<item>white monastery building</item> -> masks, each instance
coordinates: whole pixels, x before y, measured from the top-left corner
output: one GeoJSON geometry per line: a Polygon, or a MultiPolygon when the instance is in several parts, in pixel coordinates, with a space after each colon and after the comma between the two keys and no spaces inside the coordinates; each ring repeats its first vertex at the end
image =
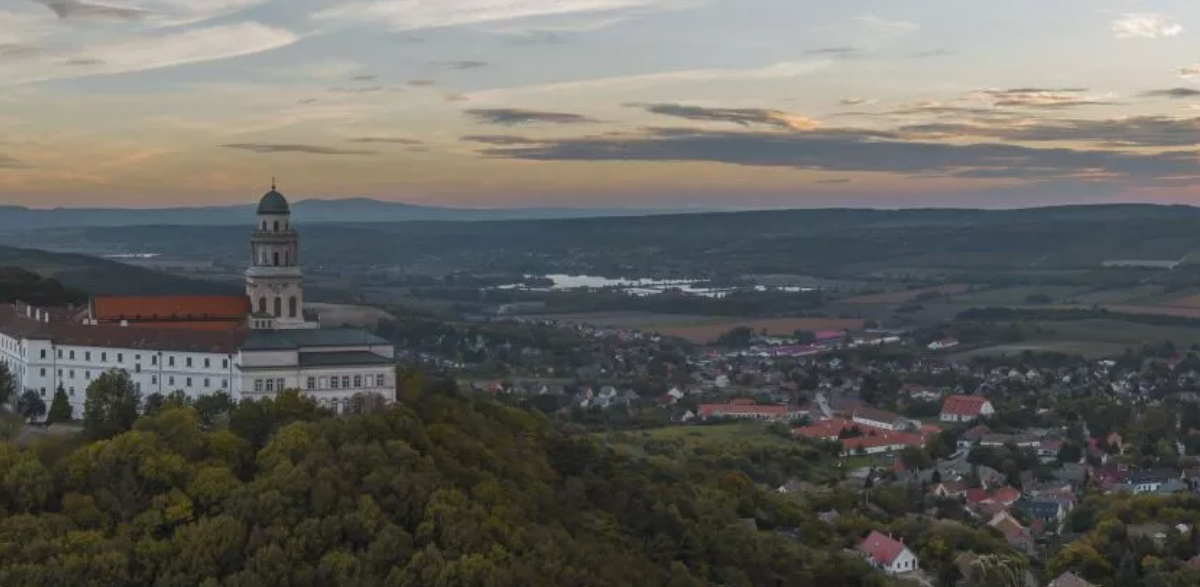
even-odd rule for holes
{"type": "Polygon", "coordinates": [[[19,391],[34,390],[49,402],[58,387],[66,391],[76,417],[82,416],[87,385],[102,373],[113,368],[127,371],[143,396],[181,391],[192,397],[224,391],[235,399],[268,397],[286,389],[297,389],[337,412],[346,412],[354,395],[374,392],[391,402],[395,396],[394,346],[367,332],[350,329],[321,329],[315,315],[305,312],[298,232],[291,224],[288,201],[273,188],[261,199],[250,240],[252,255],[246,274],[245,296],[160,296],[148,297],[94,296],[86,308],[40,308],[19,302],[0,306],[0,358],[17,378],[19,391]]]}

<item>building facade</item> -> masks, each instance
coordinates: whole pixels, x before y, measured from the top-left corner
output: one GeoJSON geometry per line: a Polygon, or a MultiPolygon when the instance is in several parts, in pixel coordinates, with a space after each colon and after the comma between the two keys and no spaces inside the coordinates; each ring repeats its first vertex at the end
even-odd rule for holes
{"type": "Polygon", "coordinates": [[[181,391],[191,398],[224,391],[236,399],[269,397],[285,389],[297,389],[338,413],[348,412],[354,395],[378,394],[391,402],[395,396],[394,348],[388,342],[369,333],[352,329],[323,329],[303,308],[303,275],[299,261],[299,242],[286,199],[274,188],[261,199],[251,240],[251,258],[246,274],[246,296],[166,296],[127,298],[97,295],[86,308],[40,308],[19,302],[0,306],[0,359],[17,379],[19,392],[32,389],[49,403],[58,387],[66,392],[76,418],[82,415],[87,386],[103,372],[114,369],[126,371],[143,396],[181,391]]]}

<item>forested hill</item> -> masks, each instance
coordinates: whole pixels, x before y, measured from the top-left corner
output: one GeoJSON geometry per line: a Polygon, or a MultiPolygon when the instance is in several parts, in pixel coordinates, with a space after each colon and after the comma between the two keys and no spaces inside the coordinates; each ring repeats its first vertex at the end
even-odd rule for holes
{"type": "Polygon", "coordinates": [[[0,585],[127,587],[239,587],[288,586],[393,587],[618,586],[639,587],[764,586],[881,587],[893,584],[856,557],[841,553],[850,544],[799,504],[759,487],[739,468],[746,458],[668,459],[618,454],[585,434],[555,428],[538,415],[459,395],[453,384],[420,385],[409,378],[399,407],[367,416],[333,419],[294,393],[274,402],[244,403],[227,414],[171,406],[137,420],[131,431],[73,448],[49,440],[26,449],[0,443],[0,509],[0,585]],[[206,432],[203,421],[229,423],[206,432]]]}
{"type": "Polygon", "coordinates": [[[21,268],[0,266],[0,303],[10,303],[14,301],[21,301],[38,306],[48,307],[81,304],[87,302],[87,294],[83,291],[67,287],[53,279],[47,279],[35,273],[21,268]]]}
{"type": "MultiPolygon", "coordinates": [[[[9,272],[23,270],[24,277],[13,277],[17,281],[28,281],[28,274],[37,274],[48,280],[42,285],[53,287],[52,283],[58,283],[69,288],[76,294],[82,291],[94,294],[129,295],[150,295],[193,294],[197,295],[238,293],[238,288],[232,285],[184,278],[152,270],[81,254],[61,253],[34,249],[0,246],[0,271],[9,272]]],[[[0,289],[0,300],[8,299],[4,290],[0,289]]],[[[5,280],[4,275],[0,273],[0,280],[5,280]]],[[[0,288],[5,287],[5,283],[0,283],[0,288]]]]}

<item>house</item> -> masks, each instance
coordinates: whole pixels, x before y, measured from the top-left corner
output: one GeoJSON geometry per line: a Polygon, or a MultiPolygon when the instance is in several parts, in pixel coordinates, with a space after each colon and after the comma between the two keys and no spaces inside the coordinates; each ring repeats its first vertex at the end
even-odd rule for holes
{"type": "Polygon", "coordinates": [[[933,351],[949,349],[959,346],[960,342],[956,339],[952,338],[945,338],[930,343],[927,346],[928,349],[933,351]]]}
{"type": "Polygon", "coordinates": [[[968,487],[966,483],[962,482],[945,482],[937,484],[933,491],[934,495],[941,498],[956,498],[965,497],[968,491],[968,487]]]}
{"type": "Polygon", "coordinates": [[[915,554],[900,541],[896,540],[877,531],[872,531],[860,545],[859,550],[871,565],[890,574],[895,574],[911,572],[919,569],[919,562],[915,554]]]}
{"type": "Polygon", "coordinates": [[[994,414],[995,410],[990,401],[981,396],[952,395],[945,398],[940,416],[940,420],[944,422],[967,422],[988,417],[994,414]]]}
{"type": "Polygon", "coordinates": [[[993,518],[988,525],[1001,533],[1010,545],[1017,549],[1028,553],[1034,550],[1035,544],[1031,533],[1029,529],[1025,527],[1011,515],[1006,512],[999,512],[993,518]]]}
{"type": "Polygon", "coordinates": [[[1051,581],[1047,587],[1096,587],[1095,585],[1085,580],[1071,572],[1064,572],[1052,581],[1051,581]]]}
{"type": "Polygon", "coordinates": [[[1066,516],[1066,508],[1059,501],[1038,499],[1021,499],[1013,504],[1013,508],[1029,518],[1044,522],[1047,529],[1057,531],[1066,516]]]}
{"type": "Polygon", "coordinates": [[[863,436],[842,439],[840,442],[842,446],[842,456],[883,454],[896,452],[908,447],[921,447],[925,445],[925,439],[918,435],[910,433],[881,431],[863,436]]]}
{"type": "Polygon", "coordinates": [[[860,406],[851,413],[851,420],[858,424],[889,431],[908,430],[919,428],[919,422],[915,425],[909,420],[899,415],[867,406],[860,406]]]}
{"type": "Polygon", "coordinates": [[[726,404],[704,404],[700,406],[699,414],[704,420],[726,418],[764,420],[790,420],[798,417],[802,414],[793,407],[786,405],[760,405],[749,399],[735,399],[726,404]]]}
{"type": "Polygon", "coordinates": [[[1180,479],[1180,473],[1173,469],[1158,468],[1154,469],[1132,471],[1127,479],[1127,483],[1131,486],[1134,493],[1139,494],[1153,493],[1158,492],[1161,486],[1171,479],[1180,479]]]}

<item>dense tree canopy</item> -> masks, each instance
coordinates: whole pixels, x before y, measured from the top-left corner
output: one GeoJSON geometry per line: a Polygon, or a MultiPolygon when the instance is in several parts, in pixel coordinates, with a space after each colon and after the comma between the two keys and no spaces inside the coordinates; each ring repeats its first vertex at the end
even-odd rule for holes
{"type": "Polygon", "coordinates": [[[155,414],[139,418],[128,431],[76,446],[48,438],[26,448],[0,443],[0,585],[254,587],[265,585],[394,586],[647,586],[760,585],[885,586],[889,580],[831,543],[797,504],[757,487],[746,473],[714,462],[621,454],[594,437],[551,426],[539,415],[460,395],[452,383],[440,382],[401,392],[404,404],[364,416],[336,419],[293,391],[273,401],[244,402],[206,424],[195,408],[165,399],[155,414]]]}

